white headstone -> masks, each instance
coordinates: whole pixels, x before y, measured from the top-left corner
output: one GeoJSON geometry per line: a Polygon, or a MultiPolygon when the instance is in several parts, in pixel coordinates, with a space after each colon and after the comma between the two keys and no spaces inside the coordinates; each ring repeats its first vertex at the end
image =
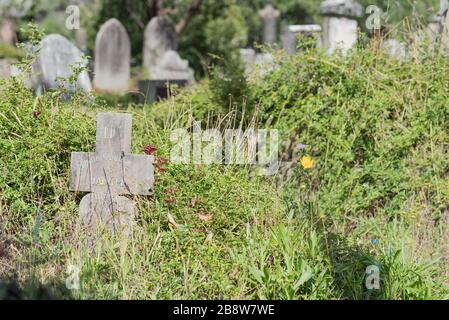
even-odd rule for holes
{"type": "Polygon", "coordinates": [[[37,73],[37,84],[44,89],[49,89],[56,88],[60,85],[63,84],[65,88],[72,92],[79,89],[89,93],[92,89],[91,82],[87,71],[83,71],[79,74],[75,85],[69,84],[65,80],[62,84],[60,79],[68,79],[72,74],[72,67],[79,63],[86,67],[87,61],[83,56],[82,52],[63,36],[56,34],[51,34],[43,39],[40,52],[36,62],[35,69],[37,73]]]}
{"type": "Polygon", "coordinates": [[[324,16],[323,27],[323,44],[329,54],[339,49],[344,52],[351,48],[356,44],[358,37],[358,26],[356,18],[363,16],[363,7],[354,0],[327,0],[322,2],[319,8],[319,12],[324,16]]]}
{"type": "Polygon", "coordinates": [[[183,60],[176,51],[177,46],[175,26],[169,18],[163,17],[154,17],[149,23],[145,30],[144,39],[143,65],[144,67],[144,77],[149,80],[185,80],[189,84],[194,84],[194,71],[190,68],[187,60],[183,60]]]}
{"type": "Polygon", "coordinates": [[[167,51],[173,50],[177,50],[176,32],[174,23],[169,19],[165,17],[154,17],[149,23],[146,28],[144,34],[143,66],[149,71],[153,67],[157,65],[167,51]]]}
{"type": "Polygon", "coordinates": [[[95,62],[95,72],[94,85],[97,90],[113,93],[121,94],[125,93],[128,89],[130,78],[130,67],[131,47],[129,38],[125,28],[117,19],[113,18],[102,25],[96,37],[95,62]]]}

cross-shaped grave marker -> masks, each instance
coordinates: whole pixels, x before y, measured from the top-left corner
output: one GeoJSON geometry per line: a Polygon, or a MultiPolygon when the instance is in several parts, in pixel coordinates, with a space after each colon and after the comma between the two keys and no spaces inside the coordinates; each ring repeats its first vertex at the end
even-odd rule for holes
{"type": "Polygon", "coordinates": [[[128,114],[106,113],[99,113],[97,116],[96,153],[73,152],[71,156],[71,168],[70,191],[91,192],[80,201],[80,215],[82,223],[92,229],[106,227],[114,234],[121,232],[129,237],[136,208],[135,202],[121,195],[151,195],[154,183],[154,156],[140,155],[131,154],[132,115],[128,114]]]}

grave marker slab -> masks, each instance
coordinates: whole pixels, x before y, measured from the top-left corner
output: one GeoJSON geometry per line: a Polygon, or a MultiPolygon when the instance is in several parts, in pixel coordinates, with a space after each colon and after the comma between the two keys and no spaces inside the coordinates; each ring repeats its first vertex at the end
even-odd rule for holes
{"type": "Polygon", "coordinates": [[[358,37],[358,27],[357,18],[363,17],[363,7],[354,0],[324,0],[319,7],[319,13],[324,16],[323,27],[323,44],[329,54],[330,54],[337,50],[341,50],[344,52],[351,48],[356,44],[358,37]]]}
{"type": "Polygon", "coordinates": [[[119,230],[129,236],[131,224],[136,211],[135,202],[121,195],[151,195],[154,183],[154,157],[145,155],[131,155],[131,138],[132,118],[130,114],[100,113],[97,116],[96,152],[83,153],[79,152],[73,152],[71,158],[71,168],[70,191],[91,192],[82,199],[80,206],[80,215],[82,223],[92,229],[104,226],[115,234],[119,230]]]}
{"type": "MultiPolygon", "coordinates": [[[[78,63],[82,63],[85,67],[88,62],[84,60],[82,52],[66,38],[58,34],[50,34],[42,40],[41,47],[36,63],[35,68],[38,74],[35,86],[40,87],[43,89],[51,89],[56,88],[61,84],[59,78],[68,79],[72,74],[72,66],[78,63]]],[[[90,92],[92,88],[89,76],[86,70],[79,74],[75,85],[64,83],[64,87],[73,93],[76,89],[80,89],[86,92],[90,92]]],[[[38,90],[41,88],[35,88],[38,90]]]]}
{"type": "Polygon", "coordinates": [[[108,92],[122,94],[127,91],[130,79],[130,65],[131,47],[129,38],[125,28],[117,19],[113,18],[101,26],[96,38],[95,63],[95,74],[94,85],[97,90],[108,92]]]}

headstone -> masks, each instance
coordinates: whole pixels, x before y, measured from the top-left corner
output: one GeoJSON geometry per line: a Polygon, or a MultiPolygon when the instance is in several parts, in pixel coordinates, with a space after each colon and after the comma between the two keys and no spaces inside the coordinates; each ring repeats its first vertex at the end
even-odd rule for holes
{"type": "Polygon", "coordinates": [[[147,26],[144,33],[144,42],[143,61],[144,69],[150,73],[152,68],[157,65],[167,51],[173,50],[177,50],[177,45],[175,25],[169,18],[163,17],[154,17],[147,26]]]}
{"type": "Polygon", "coordinates": [[[272,45],[272,44],[276,43],[277,37],[277,27],[278,21],[280,17],[280,11],[274,8],[270,0],[263,9],[259,13],[262,19],[263,23],[263,40],[264,44],[272,45]]]}
{"type": "Polygon", "coordinates": [[[254,49],[250,48],[243,48],[241,49],[240,50],[240,57],[245,69],[245,73],[248,74],[252,72],[254,68],[255,60],[256,56],[256,52],[254,49]]]}
{"type": "Polygon", "coordinates": [[[111,93],[124,94],[128,89],[130,78],[130,65],[131,47],[129,38],[125,28],[117,19],[113,18],[101,26],[96,38],[95,61],[95,72],[94,85],[97,90],[111,93]]]}
{"type": "Polygon", "coordinates": [[[89,93],[92,90],[92,86],[87,71],[82,71],[77,78],[76,84],[70,84],[65,80],[62,84],[60,79],[68,79],[72,74],[72,67],[79,63],[85,66],[88,64],[81,51],[63,36],[56,34],[51,34],[44,38],[41,44],[41,48],[35,66],[35,70],[37,73],[37,78],[34,82],[44,90],[56,88],[60,85],[63,85],[68,91],[73,92],[79,89],[89,93]]]}
{"type": "Polygon", "coordinates": [[[189,66],[188,61],[181,58],[176,50],[177,48],[175,25],[168,17],[155,17],[149,23],[145,30],[144,39],[143,66],[143,76],[139,83],[139,90],[145,98],[145,102],[153,103],[159,98],[166,98],[169,86],[175,84],[179,86],[194,85],[194,71],[189,66]]]}
{"type": "Polygon", "coordinates": [[[82,200],[80,204],[80,219],[90,232],[107,229],[114,234],[130,235],[134,216],[136,212],[136,203],[122,195],[151,195],[154,183],[154,156],[140,155],[131,154],[131,141],[132,119],[130,114],[100,113],[97,116],[96,152],[92,153],[73,152],[71,156],[71,168],[70,191],[89,192],[82,200]]]}
{"type": "Polygon", "coordinates": [[[356,44],[358,37],[358,24],[356,19],[363,16],[363,7],[354,0],[326,0],[319,6],[319,13],[324,16],[323,27],[323,44],[329,54],[339,49],[344,52],[351,48],[356,44]]]}
{"type": "Polygon", "coordinates": [[[301,35],[305,37],[314,37],[315,41],[317,47],[321,47],[321,43],[322,41],[321,37],[322,27],[319,25],[312,24],[310,25],[290,25],[286,27],[282,37],[283,47],[286,53],[290,54],[294,54],[297,50],[298,38],[301,35]]]}

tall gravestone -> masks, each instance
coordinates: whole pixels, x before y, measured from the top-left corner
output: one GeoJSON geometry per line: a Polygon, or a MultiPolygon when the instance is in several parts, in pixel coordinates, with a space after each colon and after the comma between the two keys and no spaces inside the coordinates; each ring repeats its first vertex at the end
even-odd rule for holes
{"type": "Polygon", "coordinates": [[[313,37],[316,45],[318,47],[322,46],[322,41],[321,36],[322,28],[320,25],[316,25],[312,24],[313,25],[290,25],[286,27],[283,33],[282,39],[283,47],[286,53],[290,54],[294,54],[297,50],[298,38],[300,36],[309,37],[313,37]]]}
{"type": "Polygon", "coordinates": [[[94,85],[97,90],[112,93],[121,94],[125,93],[128,89],[130,78],[130,67],[131,47],[129,38],[125,28],[117,19],[113,18],[102,25],[96,37],[95,52],[95,72],[94,85]]]}
{"type": "Polygon", "coordinates": [[[61,79],[67,79],[71,76],[73,71],[72,67],[79,63],[84,66],[87,66],[87,62],[82,53],[79,49],[63,36],[56,34],[51,34],[44,38],[41,44],[41,48],[34,67],[38,77],[33,81],[35,86],[40,87],[45,90],[56,88],[63,85],[68,91],[73,92],[80,89],[88,93],[93,89],[87,71],[82,71],[78,76],[75,84],[70,84],[66,81],[61,82],[61,79]]]}
{"type": "Polygon", "coordinates": [[[177,51],[177,43],[175,25],[169,18],[163,17],[154,17],[148,24],[144,31],[143,54],[143,65],[147,72],[151,72],[151,69],[158,65],[159,60],[163,57],[165,53],[171,50],[177,51]]]}
{"type": "Polygon", "coordinates": [[[176,50],[177,49],[176,32],[174,23],[168,17],[155,17],[149,23],[145,30],[144,37],[143,66],[143,78],[139,83],[139,90],[147,98],[145,102],[154,102],[159,98],[165,98],[169,85],[174,84],[181,86],[190,85],[194,83],[194,76],[193,71],[189,66],[188,61],[181,58],[176,50]]]}
{"type": "Polygon", "coordinates": [[[323,27],[323,44],[329,54],[339,49],[344,52],[351,48],[356,44],[358,37],[358,24],[356,19],[362,17],[363,13],[363,7],[354,0],[327,0],[322,2],[319,8],[319,13],[324,16],[323,27]]]}
{"type": "Polygon", "coordinates": [[[263,40],[264,44],[268,44],[271,45],[276,43],[277,37],[278,22],[280,17],[280,11],[274,8],[270,0],[263,9],[259,13],[262,19],[263,23],[263,40]]]}
{"type": "Polygon", "coordinates": [[[154,183],[154,156],[131,154],[131,141],[132,119],[130,114],[100,113],[97,117],[96,151],[92,153],[73,152],[71,156],[71,168],[70,191],[89,192],[80,202],[80,216],[82,224],[86,226],[89,232],[108,230],[115,234],[130,235],[134,216],[136,212],[136,203],[123,195],[151,195],[154,183]]]}

